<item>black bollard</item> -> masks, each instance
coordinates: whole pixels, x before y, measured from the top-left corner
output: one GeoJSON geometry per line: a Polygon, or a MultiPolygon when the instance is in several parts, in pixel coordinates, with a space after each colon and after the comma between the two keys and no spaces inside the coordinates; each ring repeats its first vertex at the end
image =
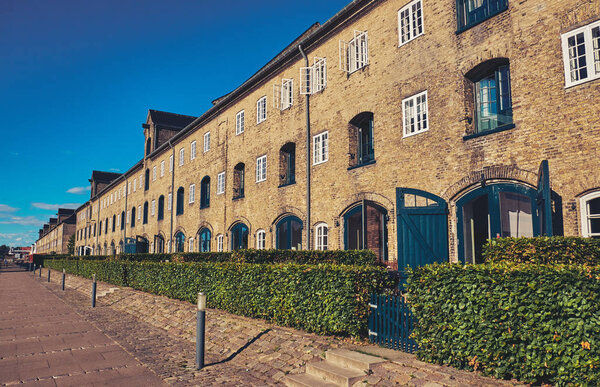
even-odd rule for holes
{"type": "Polygon", "coordinates": [[[39,274],[38,278],[42,279],[41,278],[41,270],[42,266],[40,264],[39,270],[39,274]]]}
{"type": "Polygon", "coordinates": [[[47,281],[48,282],[50,282],[50,272],[51,274],[50,268],[48,268],[47,281]]]}
{"type": "Polygon", "coordinates": [[[62,276],[62,291],[66,290],[65,289],[65,269],[63,269],[62,276]]]}
{"type": "Polygon", "coordinates": [[[206,297],[204,293],[200,292],[198,295],[197,325],[196,348],[196,365],[198,371],[204,367],[205,337],[205,319],[206,297]]]}
{"type": "Polygon", "coordinates": [[[97,286],[96,282],[95,273],[93,276],[92,293],[92,307],[94,308],[96,305],[96,290],[97,286]]]}

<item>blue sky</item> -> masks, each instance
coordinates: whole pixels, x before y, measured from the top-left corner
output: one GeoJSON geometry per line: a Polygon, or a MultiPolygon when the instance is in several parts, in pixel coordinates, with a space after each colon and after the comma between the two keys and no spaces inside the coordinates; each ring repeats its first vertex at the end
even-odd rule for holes
{"type": "Polygon", "coordinates": [[[29,245],[37,239],[37,231],[60,206],[75,208],[89,198],[89,179],[92,169],[123,172],[143,156],[143,134],[141,126],[149,108],[197,116],[209,109],[212,100],[233,90],[315,22],[324,22],[347,4],[349,0],[258,1],[122,0],[83,1],[77,0],[0,0],[0,114],[2,118],[0,166],[0,244],[29,245]]]}

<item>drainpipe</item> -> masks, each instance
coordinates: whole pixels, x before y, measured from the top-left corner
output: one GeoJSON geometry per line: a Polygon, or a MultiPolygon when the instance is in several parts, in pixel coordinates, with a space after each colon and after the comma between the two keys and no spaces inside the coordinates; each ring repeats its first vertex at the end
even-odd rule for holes
{"type": "MultiPolygon", "coordinates": [[[[310,98],[310,94],[305,94],[306,116],[306,173],[307,177],[306,196],[306,212],[307,216],[306,225],[306,249],[311,250],[311,155],[310,113],[309,108],[310,98]]],[[[298,48],[305,61],[305,67],[309,67],[309,61],[300,44],[298,48]]]]}
{"type": "MultiPolygon", "coordinates": [[[[125,208],[124,215],[125,213],[125,218],[127,218],[128,197],[127,192],[127,181],[126,179],[125,194],[125,208]]],[[[124,250],[126,242],[126,236],[127,224],[128,226],[126,219],[124,221],[122,218],[121,222],[125,221],[123,231],[124,229],[123,238],[123,250],[124,250]]],[[[121,254],[124,254],[124,251],[122,251],[121,254]]]]}
{"type": "MultiPolygon", "coordinates": [[[[172,151],[172,168],[170,164],[169,168],[172,169],[171,173],[172,177],[171,182],[171,198],[170,205],[171,209],[170,214],[170,235],[168,247],[169,247],[169,253],[171,253],[173,249],[173,215],[174,203],[175,201],[173,195],[174,186],[175,166],[175,150],[171,142],[170,138],[168,142],[170,148],[172,151]]],[[[169,205],[169,202],[166,204],[169,205]]]]}

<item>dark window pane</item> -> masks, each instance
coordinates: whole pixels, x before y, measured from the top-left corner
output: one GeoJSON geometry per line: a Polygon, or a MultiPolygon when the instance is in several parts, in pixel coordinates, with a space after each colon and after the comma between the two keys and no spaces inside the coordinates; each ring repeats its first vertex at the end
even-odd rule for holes
{"type": "Polygon", "coordinates": [[[599,214],[600,214],[600,197],[588,201],[588,215],[599,214]]]}

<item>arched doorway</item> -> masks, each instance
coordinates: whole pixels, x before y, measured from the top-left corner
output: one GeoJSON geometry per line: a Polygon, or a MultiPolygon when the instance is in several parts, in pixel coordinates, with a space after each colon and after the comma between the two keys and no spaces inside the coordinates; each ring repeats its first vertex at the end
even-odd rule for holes
{"type": "Polygon", "coordinates": [[[154,240],[154,253],[163,253],[165,252],[164,247],[164,238],[159,234],[160,235],[155,235],[154,240]]]}
{"type": "Polygon", "coordinates": [[[209,229],[207,228],[203,228],[199,231],[198,235],[199,241],[199,251],[202,252],[210,252],[211,250],[211,233],[209,229]]]}
{"type": "Polygon", "coordinates": [[[177,232],[175,235],[175,252],[184,252],[185,240],[185,234],[184,236],[183,232],[177,232]]]}
{"type": "Polygon", "coordinates": [[[276,224],[276,243],[277,249],[288,249],[300,250],[302,247],[302,231],[303,225],[301,220],[295,216],[291,215],[283,218],[276,224]]]}
{"type": "Polygon", "coordinates": [[[346,250],[354,250],[369,249],[373,251],[377,257],[378,261],[383,262],[388,261],[387,237],[387,210],[384,208],[372,202],[364,200],[350,208],[344,216],[344,244],[346,250]]]}
{"type": "Polygon", "coordinates": [[[231,229],[231,250],[246,249],[248,248],[248,240],[249,230],[247,226],[243,223],[239,222],[234,225],[231,229]]]}
{"type": "Polygon", "coordinates": [[[537,190],[517,183],[497,183],[478,188],[462,196],[456,203],[457,213],[458,253],[461,261],[465,263],[482,263],[482,248],[488,239],[504,237],[528,237],[540,235],[540,223],[538,217],[537,190]]]}

